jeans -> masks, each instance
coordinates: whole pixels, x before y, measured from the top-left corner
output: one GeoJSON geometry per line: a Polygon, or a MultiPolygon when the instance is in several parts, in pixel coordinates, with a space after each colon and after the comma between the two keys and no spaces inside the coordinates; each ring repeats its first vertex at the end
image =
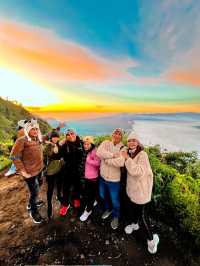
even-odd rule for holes
{"type": "Polygon", "coordinates": [[[100,196],[103,200],[104,204],[104,209],[107,210],[112,210],[112,214],[113,218],[119,218],[120,214],[120,182],[112,182],[104,180],[101,176],[99,182],[99,190],[100,196]]]}
{"type": "Polygon", "coordinates": [[[36,203],[39,191],[39,183],[38,179],[40,178],[40,173],[39,175],[31,177],[32,178],[25,179],[26,182],[28,186],[30,194],[29,202],[31,209],[32,212],[36,212],[37,211],[37,207],[36,203]]]}

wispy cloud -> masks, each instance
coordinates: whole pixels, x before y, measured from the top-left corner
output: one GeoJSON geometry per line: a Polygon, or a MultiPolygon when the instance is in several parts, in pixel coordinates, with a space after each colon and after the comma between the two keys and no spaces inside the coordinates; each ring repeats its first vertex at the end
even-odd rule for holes
{"type": "Polygon", "coordinates": [[[188,85],[193,85],[200,86],[200,81],[198,77],[200,74],[200,69],[199,65],[200,57],[200,31],[199,27],[200,23],[200,18],[199,14],[200,6],[200,1],[192,0],[168,0],[164,1],[156,0],[154,2],[150,1],[141,0],[139,10],[139,24],[130,26],[124,25],[123,29],[132,42],[138,46],[144,56],[144,67],[141,63],[141,74],[143,67],[148,68],[149,72],[153,72],[158,71],[165,82],[170,81],[177,83],[188,85]]]}
{"type": "Polygon", "coordinates": [[[103,81],[115,79],[131,79],[131,75],[129,74],[128,69],[137,65],[135,61],[129,58],[121,58],[120,61],[114,61],[100,57],[90,50],[78,44],[68,40],[64,40],[55,35],[54,33],[48,30],[29,26],[8,21],[0,21],[0,41],[1,47],[0,51],[1,59],[6,63],[17,67],[25,71],[29,70],[32,74],[36,74],[40,77],[47,80],[51,79],[58,80],[71,81],[75,80],[80,81],[103,81]]]}

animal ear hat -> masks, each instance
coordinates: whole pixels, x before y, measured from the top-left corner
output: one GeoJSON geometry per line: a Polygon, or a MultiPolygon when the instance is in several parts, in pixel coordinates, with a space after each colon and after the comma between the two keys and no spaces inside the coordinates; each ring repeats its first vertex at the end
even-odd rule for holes
{"type": "Polygon", "coordinates": [[[28,138],[28,141],[31,141],[31,139],[29,135],[30,130],[33,128],[37,128],[38,130],[38,138],[41,143],[42,141],[42,135],[40,130],[39,125],[36,119],[32,119],[30,120],[25,124],[24,129],[25,136],[28,138]]]}

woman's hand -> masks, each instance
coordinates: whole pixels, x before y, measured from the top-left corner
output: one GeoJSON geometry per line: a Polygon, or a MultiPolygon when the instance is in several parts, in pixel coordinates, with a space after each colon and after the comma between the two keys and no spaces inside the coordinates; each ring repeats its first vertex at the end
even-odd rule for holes
{"type": "Polygon", "coordinates": [[[129,156],[127,150],[122,150],[121,152],[121,156],[126,159],[128,159],[129,156]]]}

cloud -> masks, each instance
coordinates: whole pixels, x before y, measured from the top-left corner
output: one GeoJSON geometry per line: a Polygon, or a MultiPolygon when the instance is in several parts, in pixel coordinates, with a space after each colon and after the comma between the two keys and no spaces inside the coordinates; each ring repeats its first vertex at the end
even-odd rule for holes
{"type": "Polygon", "coordinates": [[[177,57],[177,61],[172,64],[166,71],[163,76],[168,80],[172,82],[177,83],[184,85],[191,85],[195,87],[200,87],[200,30],[199,33],[196,37],[196,39],[193,45],[189,51],[184,54],[180,55],[182,56],[177,57]]]}
{"type": "Polygon", "coordinates": [[[129,26],[123,25],[123,29],[127,36],[140,50],[143,55],[143,65],[141,61],[141,73],[145,67],[146,72],[153,73],[157,72],[162,80],[165,82],[171,81],[175,83],[185,84],[186,85],[199,86],[199,80],[198,76],[200,76],[199,68],[199,64],[196,64],[196,61],[200,61],[200,55],[199,51],[200,43],[200,29],[199,31],[200,19],[199,13],[200,7],[200,1],[192,0],[167,0],[165,1],[155,0],[153,4],[149,1],[141,0],[139,5],[138,24],[129,26]]]}
{"type": "Polygon", "coordinates": [[[76,43],[69,40],[65,40],[60,38],[51,31],[46,29],[30,26],[9,21],[4,21],[0,20],[0,55],[3,62],[11,67],[17,68],[25,72],[29,72],[44,80],[65,81],[105,81],[115,79],[131,80],[131,75],[128,71],[129,67],[134,67],[138,64],[133,59],[126,57],[119,60],[111,60],[103,58],[97,55],[92,51],[76,43]]]}

